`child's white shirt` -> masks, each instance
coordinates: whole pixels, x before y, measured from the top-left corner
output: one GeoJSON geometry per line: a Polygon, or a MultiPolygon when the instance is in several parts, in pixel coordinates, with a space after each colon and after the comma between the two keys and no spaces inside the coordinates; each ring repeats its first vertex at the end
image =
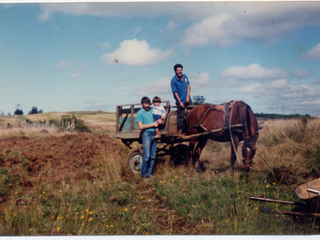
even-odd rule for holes
{"type": "Polygon", "coordinates": [[[161,116],[165,117],[166,112],[164,107],[160,105],[161,106],[153,106],[153,114],[157,115],[161,115],[161,116]]]}

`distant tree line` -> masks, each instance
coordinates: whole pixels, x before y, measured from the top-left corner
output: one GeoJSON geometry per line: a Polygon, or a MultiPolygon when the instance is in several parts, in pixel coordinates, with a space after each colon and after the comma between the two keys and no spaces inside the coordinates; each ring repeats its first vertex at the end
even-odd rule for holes
{"type": "MultiPolygon", "coordinates": [[[[34,114],[43,113],[43,110],[38,110],[38,108],[34,106],[32,108],[28,113],[30,116],[30,114],[34,114]]],[[[17,108],[14,113],[16,115],[23,115],[23,113],[22,109],[17,108]]],[[[10,116],[10,113],[8,113],[8,116],[10,116]]]]}
{"type": "Polygon", "coordinates": [[[255,115],[257,118],[272,119],[299,119],[304,118],[308,119],[313,118],[308,114],[305,115],[295,114],[286,115],[282,114],[276,114],[260,113],[255,113],[255,115]]]}

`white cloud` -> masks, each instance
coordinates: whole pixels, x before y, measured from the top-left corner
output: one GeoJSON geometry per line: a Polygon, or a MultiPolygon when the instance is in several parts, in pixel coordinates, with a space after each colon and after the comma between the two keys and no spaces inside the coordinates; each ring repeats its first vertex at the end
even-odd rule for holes
{"type": "Polygon", "coordinates": [[[102,56],[102,61],[109,64],[116,63],[126,65],[135,66],[152,65],[156,63],[164,60],[171,55],[172,55],[173,51],[171,50],[163,51],[159,49],[151,49],[149,45],[146,40],[139,41],[136,39],[131,40],[126,40],[121,43],[119,48],[115,51],[111,53],[107,53],[102,56]]]}
{"type": "Polygon", "coordinates": [[[309,74],[307,70],[303,69],[297,69],[293,71],[291,75],[296,78],[305,78],[309,76],[309,74]]]}
{"type": "Polygon", "coordinates": [[[167,28],[165,29],[172,30],[176,29],[179,25],[175,22],[170,21],[167,25],[166,27],[167,28]]]}
{"type": "Polygon", "coordinates": [[[164,21],[168,21],[166,29],[170,30],[175,29],[183,23],[192,24],[185,31],[182,42],[185,47],[190,48],[207,44],[218,46],[227,46],[235,43],[239,41],[249,41],[271,43],[289,35],[294,31],[302,27],[310,25],[320,21],[320,10],[318,2],[152,2],[148,3],[142,2],[119,2],[91,3],[81,2],[79,3],[69,3],[41,4],[42,13],[39,18],[44,21],[49,19],[56,12],[60,12],[79,16],[82,15],[87,15],[128,18],[138,16],[156,17],[160,16],[164,17],[164,21]]]}
{"type": "Polygon", "coordinates": [[[240,88],[239,91],[240,93],[251,94],[262,99],[270,105],[274,104],[278,106],[284,105],[291,108],[299,109],[301,112],[305,112],[305,106],[311,103],[315,103],[320,101],[320,88],[313,86],[313,87],[305,85],[297,85],[289,84],[287,80],[283,79],[279,79],[281,80],[276,80],[268,84],[264,85],[259,83],[254,85],[250,85],[240,88]]]}
{"type": "Polygon", "coordinates": [[[88,68],[87,63],[77,63],[69,62],[62,60],[54,66],[54,69],[59,71],[64,70],[69,70],[73,71],[70,77],[73,78],[77,78],[82,76],[86,74],[88,70],[88,68]]]}
{"type": "Polygon", "coordinates": [[[268,3],[262,2],[260,3],[230,3],[223,7],[219,6],[220,13],[214,13],[210,16],[205,16],[199,21],[193,24],[185,30],[185,34],[182,43],[184,46],[189,48],[197,46],[202,46],[208,44],[219,47],[225,47],[236,43],[240,41],[257,42],[271,43],[289,35],[294,31],[304,26],[311,25],[320,20],[320,11],[318,4],[294,3],[268,3]]]}
{"type": "Polygon", "coordinates": [[[265,92],[266,90],[266,89],[262,84],[258,83],[257,84],[245,86],[246,87],[241,87],[239,90],[240,93],[251,93],[260,94],[265,92]]]}
{"type": "Polygon", "coordinates": [[[282,90],[288,87],[287,80],[285,79],[280,79],[278,80],[272,81],[270,84],[270,89],[273,90],[278,90],[276,91],[282,90]]]}
{"type": "Polygon", "coordinates": [[[144,96],[144,95],[149,96],[157,95],[161,97],[163,95],[171,94],[171,79],[166,77],[167,78],[163,78],[152,81],[142,85],[133,90],[133,94],[144,96]]]}
{"type": "Polygon", "coordinates": [[[231,79],[250,80],[264,80],[273,79],[286,78],[287,76],[286,72],[282,69],[279,68],[271,69],[261,67],[259,64],[254,64],[254,63],[246,67],[239,66],[235,66],[225,69],[220,72],[220,78],[225,79],[231,79]]]}
{"type": "Polygon", "coordinates": [[[309,60],[316,60],[320,59],[320,42],[318,45],[313,48],[308,52],[305,54],[305,58],[309,60]]]}
{"type": "Polygon", "coordinates": [[[191,85],[192,90],[199,89],[207,88],[210,83],[209,84],[210,77],[208,73],[200,73],[196,74],[192,74],[188,75],[188,78],[190,82],[190,87],[191,85]]]}
{"type": "Polygon", "coordinates": [[[66,69],[70,68],[74,66],[74,63],[64,61],[63,59],[62,61],[61,61],[54,66],[54,68],[55,70],[66,69]]]}

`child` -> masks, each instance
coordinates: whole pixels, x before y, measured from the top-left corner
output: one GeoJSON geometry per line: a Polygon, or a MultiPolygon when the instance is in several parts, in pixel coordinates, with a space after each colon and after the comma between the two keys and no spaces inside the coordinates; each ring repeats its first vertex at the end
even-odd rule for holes
{"type": "MultiPolygon", "coordinates": [[[[163,106],[160,106],[161,100],[161,98],[157,96],[156,95],[153,99],[153,117],[154,121],[158,123],[158,124],[162,124],[165,118],[166,112],[163,106]]],[[[159,138],[161,137],[159,128],[157,128],[155,129],[156,133],[155,138],[159,138]]]]}
{"type": "Polygon", "coordinates": [[[158,127],[158,123],[153,121],[153,108],[150,108],[151,103],[149,97],[143,97],[141,100],[142,108],[137,112],[136,119],[138,123],[139,129],[142,130],[143,155],[143,160],[141,170],[141,178],[147,179],[151,177],[153,169],[153,165],[156,157],[156,150],[157,144],[154,138],[155,132],[154,128],[158,127]]]}

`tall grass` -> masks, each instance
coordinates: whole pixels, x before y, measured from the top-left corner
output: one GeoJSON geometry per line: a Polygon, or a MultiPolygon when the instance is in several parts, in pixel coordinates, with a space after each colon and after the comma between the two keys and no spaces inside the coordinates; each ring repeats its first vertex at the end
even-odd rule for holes
{"type": "MultiPolygon", "coordinates": [[[[306,124],[298,120],[276,120],[264,122],[257,145],[257,153],[254,159],[255,164],[253,170],[248,174],[240,171],[230,172],[230,144],[209,142],[200,158],[208,171],[200,174],[184,166],[175,166],[167,161],[156,164],[153,178],[146,182],[129,174],[126,168],[125,154],[129,151],[120,144],[114,147],[121,148],[121,154],[108,148],[103,150],[90,167],[83,167],[83,171],[90,172],[90,177],[85,177],[79,180],[65,179],[58,182],[32,181],[33,187],[25,187],[15,176],[15,171],[27,171],[22,164],[13,169],[0,168],[1,186],[7,196],[0,195],[0,200],[4,202],[0,206],[0,235],[10,236],[35,235],[116,235],[204,234],[221,235],[231,234],[244,235],[261,234],[265,235],[278,234],[319,234],[319,223],[314,219],[302,219],[286,215],[260,212],[262,208],[272,210],[289,211],[294,210],[292,206],[273,203],[266,203],[249,200],[250,196],[261,196],[290,201],[303,202],[295,194],[294,190],[300,184],[312,179],[311,169],[319,169],[320,129],[319,120],[311,120],[306,124]],[[282,172],[291,176],[295,181],[285,181],[277,179],[276,169],[291,170],[282,172]],[[303,173],[308,173],[308,179],[304,179],[303,173]]],[[[45,169],[42,174],[50,177],[50,169],[45,169]]]]}

